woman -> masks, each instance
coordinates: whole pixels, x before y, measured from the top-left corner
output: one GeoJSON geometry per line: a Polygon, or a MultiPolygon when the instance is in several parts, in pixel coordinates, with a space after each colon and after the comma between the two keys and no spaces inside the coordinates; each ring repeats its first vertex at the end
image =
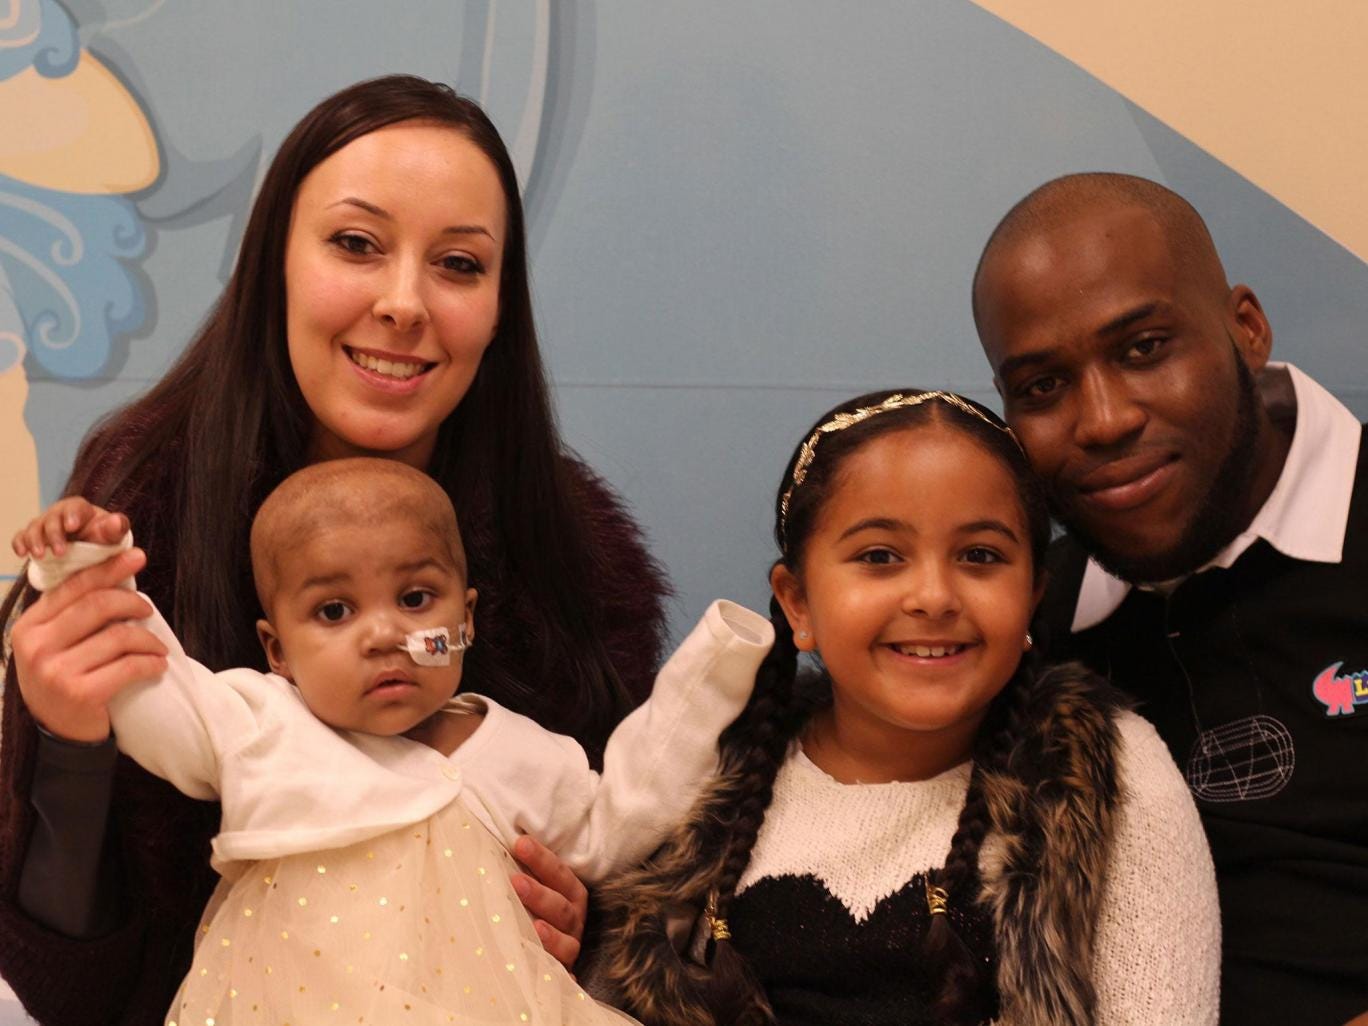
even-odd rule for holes
{"type": "MultiPolygon", "coordinates": [[[[492,626],[468,657],[466,673],[496,700],[600,750],[610,728],[646,690],[660,654],[664,584],[634,525],[600,480],[563,450],[552,419],[531,313],[522,214],[512,163],[492,124],[475,105],[419,78],[396,76],[358,84],[322,102],[284,140],[254,205],[233,277],[202,331],[161,383],[100,426],[82,446],[65,493],[90,498],[94,508],[73,500],[57,510],[99,536],[122,526],[106,509],[132,516],[150,560],[138,583],[170,617],[189,651],[210,667],[260,664],[248,556],[248,525],[260,500],[286,475],[309,462],[345,454],[387,455],[423,468],[449,491],[467,527],[471,575],[492,626]],[[528,686],[555,679],[555,692],[528,686]]],[[[218,810],[183,799],[127,763],[114,772],[104,707],[111,678],[126,684],[133,671],[100,673],[98,652],[83,667],[57,663],[51,653],[134,611],[115,598],[100,625],[44,620],[38,601],[14,622],[0,742],[0,971],[40,1022],[109,1024],[156,1021],[189,963],[196,917],[214,882],[203,868],[218,810]]],[[[524,878],[528,907],[575,934],[579,926],[565,899],[524,878]]],[[[572,958],[575,941],[547,930],[555,955],[572,958]]],[[[6,619],[34,598],[15,589],[1,610],[6,619]]],[[[41,550],[41,529],[18,548],[41,550]]]]}

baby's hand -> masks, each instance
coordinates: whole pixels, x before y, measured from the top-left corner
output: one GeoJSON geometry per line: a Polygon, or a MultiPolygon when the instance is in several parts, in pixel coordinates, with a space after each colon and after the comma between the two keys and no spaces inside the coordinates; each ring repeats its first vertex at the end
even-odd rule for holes
{"type": "Polygon", "coordinates": [[[17,533],[11,543],[13,551],[21,558],[41,558],[50,549],[55,556],[65,555],[68,539],[103,544],[113,544],[119,541],[129,529],[128,518],[120,513],[111,513],[79,497],[68,497],[56,502],[17,533]]]}
{"type": "Polygon", "coordinates": [[[139,621],[153,613],[150,604],[138,594],[119,586],[146,564],[144,553],[131,548],[72,575],[33,603],[15,622],[12,633],[12,654],[20,692],[32,716],[51,733],[69,741],[92,743],[103,741],[109,734],[108,702],[133,683],[155,677],[166,670],[166,647],[139,621]]]}

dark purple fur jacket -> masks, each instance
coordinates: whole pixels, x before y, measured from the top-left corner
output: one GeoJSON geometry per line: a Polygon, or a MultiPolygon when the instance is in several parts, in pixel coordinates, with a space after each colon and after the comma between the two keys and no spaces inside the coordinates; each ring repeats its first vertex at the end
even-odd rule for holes
{"type": "MultiPolygon", "coordinates": [[[[42,1026],[149,1026],[160,1023],[191,960],[196,924],[218,878],[209,867],[209,842],[219,826],[218,804],[193,801],[121,755],[116,773],[108,838],[119,848],[127,915],[117,932],[96,940],[76,941],[48,930],[25,916],[16,903],[20,872],[34,818],[28,798],[37,738],[35,725],[20,697],[11,666],[6,668],[5,690],[0,695],[0,973],[42,1026]]],[[[665,631],[663,601],[669,590],[661,569],[646,552],[640,530],[607,485],[582,463],[566,457],[587,522],[593,567],[583,595],[609,658],[636,703],[646,697],[661,659],[665,631]]],[[[530,673],[554,659],[531,628],[535,613],[484,548],[491,529],[476,510],[458,510],[471,562],[471,581],[480,589],[480,646],[499,651],[503,668],[530,673]]],[[[152,482],[110,504],[128,514],[150,561],[138,585],[168,614],[174,607],[173,569],[164,558],[176,528],[170,505],[174,489],[170,480],[152,482]]],[[[543,709],[518,708],[556,730],[553,693],[543,709]]],[[[601,748],[606,738],[580,738],[589,747],[601,748]]]]}

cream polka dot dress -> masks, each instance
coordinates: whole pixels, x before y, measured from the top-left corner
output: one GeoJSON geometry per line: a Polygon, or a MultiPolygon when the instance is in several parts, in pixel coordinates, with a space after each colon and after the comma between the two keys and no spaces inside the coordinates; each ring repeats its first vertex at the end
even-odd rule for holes
{"type": "Polygon", "coordinates": [[[566,970],[544,950],[508,879],[517,867],[500,843],[458,799],[426,821],[346,848],[247,864],[235,879],[224,878],[207,909],[199,932],[193,965],[167,1017],[168,1026],[363,1024],[623,1024],[635,1021],[586,997],[566,970]]]}

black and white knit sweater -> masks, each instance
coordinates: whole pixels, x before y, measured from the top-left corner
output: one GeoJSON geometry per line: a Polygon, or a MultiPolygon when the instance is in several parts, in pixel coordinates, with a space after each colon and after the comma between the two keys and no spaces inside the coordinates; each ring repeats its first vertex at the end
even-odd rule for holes
{"type": "MultiPolygon", "coordinates": [[[[917,973],[921,940],[927,925],[925,873],[944,864],[969,782],[968,763],[921,782],[845,785],[824,774],[796,745],[776,778],[774,795],[729,916],[733,938],[760,978],[782,1026],[929,1022],[926,981],[917,973]]],[[[1201,827],[1181,777],[1153,727],[1132,713],[1118,714],[1117,772],[1121,787],[1097,921],[1092,974],[1098,1026],[1207,1026],[1216,1022],[1219,926],[1211,865],[1201,827]]],[[[957,931],[976,956],[997,960],[991,912],[981,907],[952,910],[957,931]]],[[[989,833],[980,862],[986,875],[1002,856],[1003,837],[989,833]]]]}

